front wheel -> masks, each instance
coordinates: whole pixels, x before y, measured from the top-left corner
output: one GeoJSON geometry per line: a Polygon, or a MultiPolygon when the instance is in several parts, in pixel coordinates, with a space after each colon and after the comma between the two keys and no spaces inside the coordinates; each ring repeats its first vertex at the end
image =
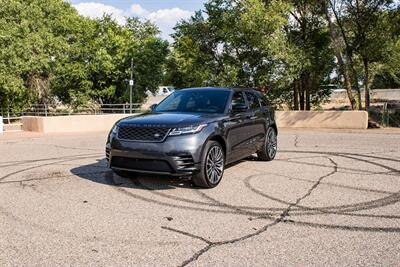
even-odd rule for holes
{"type": "Polygon", "coordinates": [[[201,159],[201,168],[199,173],[195,174],[192,178],[192,182],[197,186],[207,188],[212,188],[218,185],[221,180],[223,176],[224,170],[225,157],[224,152],[222,146],[218,142],[214,141],[208,141],[204,149],[201,159]]]}
{"type": "Polygon", "coordinates": [[[259,159],[265,161],[271,161],[275,158],[277,151],[277,136],[276,131],[273,127],[269,127],[267,130],[264,143],[262,147],[257,153],[259,159]]]}

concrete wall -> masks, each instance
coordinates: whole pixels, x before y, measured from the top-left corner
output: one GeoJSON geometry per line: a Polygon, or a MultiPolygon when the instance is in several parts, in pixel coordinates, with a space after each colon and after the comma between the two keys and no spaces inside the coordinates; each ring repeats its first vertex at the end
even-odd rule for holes
{"type": "Polygon", "coordinates": [[[81,132],[104,131],[110,130],[116,121],[129,116],[129,114],[111,114],[109,115],[78,115],[64,116],[44,117],[26,116],[22,117],[22,129],[25,131],[41,132],[45,133],[64,132],[81,132]]]}
{"type": "MultiPolygon", "coordinates": [[[[276,111],[276,117],[277,123],[279,128],[321,128],[344,129],[366,129],[368,126],[368,113],[364,111],[276,111]]],[[[106,131],[110,130],[114,123],[120,119],[129,116],[128,114],[114,114],[110,115],[78,115],[68,116],[46,117],[40,117],[28,116],[22,118],[22,130],[28,131],[48,133],[61,132],[79,132],[106,131]]]]}
{"type": "Polygon", "coordinates": [[[278,127],[285,128],[319,128],[342,129],[368,129],[368,113],[365,111],[276,111],[276,118],[278,127]]]}
{"type": "MultiPolygon", "coordinates": [[[[375,90],[370,90],[370,94],[371,100],[380,101],[386,101],[395,100],[399,101],[400,99],[400,89],[373,89],[375,90]]],[[[346,91],[343,91],[339,92],[332,92],[330,99],[331,101],[346,102],[348,101],[347,93],[346,91]]],[[[361,90],[361,95],[363,101],[364,98],[364,90],[361,90]]]]}

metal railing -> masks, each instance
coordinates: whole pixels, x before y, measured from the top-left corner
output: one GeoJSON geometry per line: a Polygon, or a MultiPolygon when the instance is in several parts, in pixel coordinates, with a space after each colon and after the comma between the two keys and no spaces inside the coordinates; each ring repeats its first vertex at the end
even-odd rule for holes
{"type": "Polygon", "coordinates": [[[381,125],[384,127],[400,127],[400,104],[394,104],[386,102],[383,105],[382,109],[381,118],[381,125]]]}
{"type": "Polygon", "coordinates": [[[377,127],[400,127],[400,104],[396,101],[392,101],[390,102],[385,102],[381,104],[375,105],[371,105],[368,110],[369,116],[370,127],[374,128],[377,127]]]}
{"type": "MultiPolygon", "coordinates": [[[[21,119],[22,116],[43,116],[47,117],[50,116],[91,115],[114,114],[130,114],[130,104],[98,104],[91,107],[73,107],[57,105],[38,104],[34,104],[29,107],[24,109],[20,111],[16,111],[12,112],[10,109],[6,110],[1,110],[0,115],[3,119],[4,124],[10,124],[21,119]]],[[[132,103],[132,113],[142,112],[141,103],[132,103]]]]}

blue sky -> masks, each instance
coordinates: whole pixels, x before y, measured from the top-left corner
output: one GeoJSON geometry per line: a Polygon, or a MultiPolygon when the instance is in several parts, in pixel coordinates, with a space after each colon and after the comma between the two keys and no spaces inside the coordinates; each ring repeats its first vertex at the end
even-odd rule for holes
{"type": "Polygon", "coordinates": [[[156,24],[162,32],[161,36],[171,42],[170,34],[174,31],[172,29],[179,20],[186,19],[190,17],[196,10],[202,9],[206,0],[69,0],[78,11],[82,15],[94,18],[100,17],[105,13],[111,14],[120,24],[124,24],[124,17],[129,16],[135,16],[144,20],[147,19],[156,24]]]}

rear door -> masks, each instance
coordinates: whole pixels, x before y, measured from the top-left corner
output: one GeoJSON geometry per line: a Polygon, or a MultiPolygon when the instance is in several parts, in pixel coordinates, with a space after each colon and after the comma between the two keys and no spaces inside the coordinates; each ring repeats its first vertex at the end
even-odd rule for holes
{"type": "Polygon", "coordinates": [[[266,117],[265,110],[261,106],[260,100],[258,96],[255,92],[251,91],[245,91],[245,95],[248,103],[249,108],[248,117],[251,122],[251,133],[249,145],[250,153],[256,152],[262,145],[264,141],[266,130],[266,117]]]}

